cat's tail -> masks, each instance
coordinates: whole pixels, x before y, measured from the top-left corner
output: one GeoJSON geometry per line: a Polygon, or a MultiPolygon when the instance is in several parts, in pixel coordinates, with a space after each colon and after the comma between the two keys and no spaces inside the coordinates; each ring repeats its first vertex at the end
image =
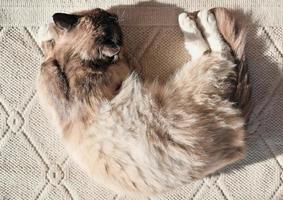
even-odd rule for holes
{"type": "Polygon", "coordinates": [[[244,15],[236,11],[229,10],[225,8],[215,8],[211,10],[213,11],[217,21],[218,28],[224,39],[231,49],[237,65],[236,70],[237,75],[237,79],[234,86],[234,91],[231,96],[231,101],[235,102],[242,111],[244,116],[245,116],[247,120],[250,112],[250,103],[251,89],[249,80],[248,67],[246,62],[245,53],[245,49],[247,29],[247,20],[243,17],[244,15]]]}

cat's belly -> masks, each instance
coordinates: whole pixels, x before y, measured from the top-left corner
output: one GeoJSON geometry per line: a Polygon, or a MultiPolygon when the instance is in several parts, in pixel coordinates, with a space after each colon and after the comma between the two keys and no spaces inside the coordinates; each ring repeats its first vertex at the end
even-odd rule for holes
{"type": "MultiPolygon", "coordinates": [[[[169,190],[190,182],[194,179],[202,177],[233,161],[238,160],[243,154],[243,132],[242,128],[243,124],[236,111],[231,114],[230,111],[235,109],[230,104],[226,103],[221,111],[225,113],[225,118],[218,119],[217,110],[212,110],[210,114],[216,117],[206,117],[208,113],[203,112],[203,116],[196,117],[188,112],[181,112],[182,124],[180,120],[174,123],[170,123],[168,119],[153,112],[145,106],[140,109],[140,107],[127,100],[132,107],[126,104],[119,110],[109,109],[106,107],[98,113],[90,126],[86,127],[78,125],[78,123],[69,130],[65,141],[71,155],[81,167],[87,171],[98,182],[118,192],[151,194],[158,193],[169,190]],[[224,127],[222,121],[226,122],[224,127]],[[192,127],[194,123],[198,123],[196,125],[192,127]],[[200,122],[205,124],[201,125],[200,122]]],[[[147,101],[146,106],[151,104],[147,101]]],[[[215,109],[221,109],[216,106],[215,109]]]]}
{"type": "MultiPolygon", "coordinates": [[[[188,174],[189,165],[185,165],[189,160],[176,149],[168,148],[168,153],[157,152],[148,141],[147,135],[148,127],[143,126],[138,132],[132,130],[128,130],[117,122],[114,130],[110,128],[111,123],[108,123],[108,126],[103,125],[101,129],[97,124],[88,130],[84,130],[83,136],[78,137],[78,132],[70,134],[75,136],[64,141],[70,154],[79,166],[90,174],[97,182],[110,188],[116,192],[122,192],[151,194],[160,192],[171,189],[191,181],[191,179],[188,174]]],[[[78,128],[73,130],[79,131],[78,128]]]]}

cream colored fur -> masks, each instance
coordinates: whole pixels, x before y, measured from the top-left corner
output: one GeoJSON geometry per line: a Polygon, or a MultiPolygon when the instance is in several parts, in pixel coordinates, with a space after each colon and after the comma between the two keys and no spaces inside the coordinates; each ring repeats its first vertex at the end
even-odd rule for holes
{"type": "Polygon", "coordinates": [[[94,110],[87,105],[78,102],[72,106],[69,117],[58,123],[67,148],[71,155],[77,163],[99,182],[117,192],[142,195],[151,195],[157,193],[164,192],[203,177],[243,157],[245,148],[244,137],[244,121],[239,110],[233,106],[232,102],[225,98],[228,92],[226,83],[227,77],[236,75],[234,69],[235,65],[230,58],[230,49],[223,41],[218,30],[214,16],[210,11],[205,10],[198,13],[197,24],[184,13],[179,15],[179,23],[185,38],[185,46],[193,59],[179,69],[173,77],[164,85],[142,83],[134,72],[123,83],[119,93],[111,100],[93,99],[94,110]],[[90,119],[86,124],[79,116],[87,112],[90,119]],[[200,24],[201,29],[197,29],[200,24]]]}

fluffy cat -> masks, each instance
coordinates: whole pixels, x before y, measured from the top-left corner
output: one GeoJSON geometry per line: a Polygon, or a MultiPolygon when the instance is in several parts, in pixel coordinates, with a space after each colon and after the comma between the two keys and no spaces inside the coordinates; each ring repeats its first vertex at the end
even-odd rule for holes
{"type": "Polygon", "coordinates": [[[119,193],[150,195],[170,190],[203,177],[243,157],[245,153],[245,144],[244,113],[249,101],[249,89],[247,71],[244,61],[245,30],[226,9],[218,8],[212,10],[204,10],[189,15],[185,13],[180,14],[178,20],[185,39],[185,47],[193,59],[183,66],[164,84],[142,82],[134,71],[128,65],[123,56],[123,39],[117,16],[101,9],[97,9],[70,14],[57,13],[53,15],[54,23],[50,24],[41,42],[44,58],[38,80],[38,91],[41,103],[52,117],[68,151],[75,161],[101,184],[119,193]]]}

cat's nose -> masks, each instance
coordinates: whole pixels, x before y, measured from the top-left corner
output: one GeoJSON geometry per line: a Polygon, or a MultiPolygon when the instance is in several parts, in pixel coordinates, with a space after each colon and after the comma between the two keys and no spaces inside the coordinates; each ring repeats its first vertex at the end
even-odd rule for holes
{"type": "Polygon", "coordinates": [[[116,55],[120,52],[120,47],[116,45],[107,45],[103,47],[102,50],[102,54],[108,57],[112,57],[116,55]]]}
{"type": "Polygon", "coordinates": [[[120,51],[120,46],[119,48],[118,46],[114,48],[113,51],[113,55],[117,55],[120,51]]]}

